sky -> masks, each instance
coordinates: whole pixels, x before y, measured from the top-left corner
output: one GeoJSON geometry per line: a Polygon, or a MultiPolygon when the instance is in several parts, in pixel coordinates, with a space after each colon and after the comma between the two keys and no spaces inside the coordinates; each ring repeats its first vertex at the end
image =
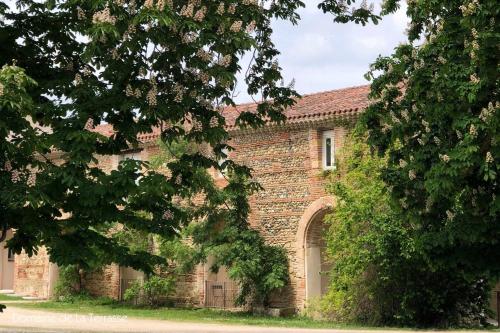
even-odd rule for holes
{"type": "MultiPolygon", "coordinates": [[[[378,55],[390,55],[396,46],[407,39],[404,33],[407,27],[406,3],[402,1],[404,7],[400,8],[397,13],[387,16],[377,25],[372,24],[363,26],[352,23],[348,24],[342,24],[333,22],[332,16],[324,13],[317,8],[318,0],[305,0],[306,8],[300,10],[301,20],[298,25],[294,26],[287,22],[275,22],[273,26],[274,30],[274,41],[281,54],[278,58],[286,84],[295,78],[295,89],[301,94],[318,92],[359,85],[368,84],[363,75],[368,71],[370,63],[374,62],[378,55]]],[[[239,85],[237,89],[239,93],[236,99],[239,103],[251,101],[243,86],[239,85]]],[[[375,1],[376,9],[381,1],[375,1]]]]}

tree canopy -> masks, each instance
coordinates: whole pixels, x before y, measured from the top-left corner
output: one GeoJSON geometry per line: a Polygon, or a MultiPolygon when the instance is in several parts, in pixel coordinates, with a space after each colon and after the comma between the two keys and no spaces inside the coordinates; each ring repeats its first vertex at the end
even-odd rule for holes
{"type": "Polygon", "coordinates": [[[373,72],[382,70],[382,75],[375,78],[372,85],[372,97],[376,100],[363,117],[369,129],[369,141],[382,153],[389,151],[388,165],[384,172],[384,177],[398,205],[404,208],[405,216],[414,226],[421,250],[428,253],[438,267],[442,264],[467,278],[498,275],[500,271],[498,261],[500,254],[500,227],[498,220],[500,201],[498,194],[498,162],[500,157],[499,76],[499,9],[497,1],[451,1],[431,3],[409,2],[408,13],[412,20],[409,32],[409,43],[398,46],[392,56],[379,58],[372,66],[373,72]]]}
{"type": "MultiPolygon", "coordinates": [[[[234,104],[235,75],[241,70],[238,60],[246,52],[253,51],[253,60],[246,72],[247,91],[263,100],[255,114],[241,110],[236,121],[237,125],[260,126],[265,120],[281,121],[283,109],[292,104],[296,94],[291,88],[280,85],[281,77],[276,58],[278,52],[271,40],[270,19],[277,18],[296,22],[295,9],[302,4],[296,0],[265,7],[251,0],[242,2],[160,1],[17,1],[15,9],[0,1],[0,64],[4,65],[2,81],[0,139],[2,229],[13,228],[17,231],[8,244],[16,253],[24,249],[31,255],[39,245],[47,246],[52,260],[62,265],[78,263],[84,266],[96,257],[148,271],[157,259],[144,253],[131,253],[127,247],[113,241],[106,233],[113,223],[121,222],[134,229],[165,235],[171,234],[191,217],[171,199],[185,196],[193,185],[192,167],[217,168],[228,136],[221,107],[234,104]],[[209,144],[213,152],[205,154],[186,154],[169,165],[172,175],[166,177],[148,168],[148,163],[129,160],[121,162],[116,170],[106,173],[99,168],[97,157],[115,154],[138,145],[137,134],[151,132],[153,127],[161,128],[162,139],[167,142],[180,138],[209,144]],[[113,125],[114,134],[107,138],[92,129],[103,122],[113,125]],[[20,81],[8,72],[25,73],[20,81]]],[[[249,169],[229,162],[227,166],[242,175],[249,175],[249,169]]]]}
{"type": "MultiPolygon", "coordinates": [[[[427,320],[450,320],[451,316],[447,311],[465,300],[479,300],[487,296],[482,289],[488,290],[500,275],[500,227],[498,216],[500,205],[498,193],[498,163],[500,158],[499,45],[500,38],[498,1],[409,1],[407,13],[411,21],[408,31],[408,42],[397,47],[391,56],[378,58],[367,76],[373,80],[371,94],[374,101],[362,118],[368,129],[368,142],[382,154],[388,154],[388,163],[381,174],[391,193],[395,205],[401,209],[401,218],[405,220],[417,253],[430,268],[426,289],[441,299],[448,298],[427,320]],[[433,283],[439,275],[441,281],[448,281],[445,286],[433,283]]],[[[475,308],[469,304],[466,308],[472,313],[479,314],[486,310],[480,306],[475,308]]],[[[432,297],[428,295],[422,300],[431,301],[432,297]]]]}

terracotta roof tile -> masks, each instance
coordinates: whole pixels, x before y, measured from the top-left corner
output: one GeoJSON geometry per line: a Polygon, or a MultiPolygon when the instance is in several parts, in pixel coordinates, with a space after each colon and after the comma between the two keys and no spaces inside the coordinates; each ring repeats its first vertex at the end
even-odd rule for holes
{"type": "MultiPolygon", "coordinates": [[[[285,111],[285,116],[289,122],[297,122],[302,120],[306,120],[332,116],[341,114],[358,113],[368,106],[369,103],[368,96],[370,89],[369,85],[360,86],[322,92],[304,95],[299,99],[295,105],[285,111]]],[[[257,104],[251,103],[238,105],[237,107],[229,107],[224,110],[223,114],[229,127],[233,127],[236,119],[242,111],[255,111],[257,104]]]]}
{"type": "MultiPolygon", "coordinates": [[[[368,96],[370,89],[369,85],[360,86],[322,92],[304,95],[299,99],[295,105],[285,111],[287,122],[293,123],[297,122],[321,119],[327,119],[339,115],[347,115],[356,114],[364,110],[369,104],[368,96]]],[[[226,119],[226,123],[229,129],[235,128],[235,121],[241,112],[248,111],[256,111],[257,103],[248,103],[246,104],[241,104],[236,107],[228,107],[223,110],[223,115],[226,119]]],[[[160,133],[160,128],[153,128],[152,132],[139,134],[138,139],[143,142],[153,141],[159,137],[160,133]]],[[[95,131],[110,137],[113,133],[112,126],[108,124],[104,124],[96,126],[95,131]]]]}

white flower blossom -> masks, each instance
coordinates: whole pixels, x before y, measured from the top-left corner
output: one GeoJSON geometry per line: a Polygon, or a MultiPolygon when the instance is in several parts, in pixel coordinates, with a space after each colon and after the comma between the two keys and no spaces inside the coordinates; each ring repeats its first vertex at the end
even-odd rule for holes
{"type": "Polygon", "coordinates": [[[125,93],[127,97],[131,97],[134,96],[134,91],[130,84],[129,84],[126,86],[125,93]]]}
{"type": "Polygon", "coordinates": [[[470,80],[473,84],[477,84],[481,81],[480,80],[476,73],[474,73],[470,75],[470,80]]]}
{"type": "Polygon", "coordinates": [[[200,81],[205,84],[208,84],[210,80],[210,75],[205,72],[201,71],[197,76],[200,81]]]}
{"type": "Polygon", "coordinates": [[[212,53],[208,52],[202,48],[201,48],[197,51],[196,55],[201,59],[206,62],[210,62],[211,61],[213,57],[212,53]]]}
{"type": "Polygon", "coordinates": [[[412,180],[416,179],[416,174],[414,170],[409,170],[408,175],[409,179],[412,180]]]}
{"type": "Polygon", "coordinates": [[[111,53],[112,59],[115,60],[119,59],[119,55],[117,49],[115,48],[114,47],[111,53]]]}
{"type": "Polygon", "coordinates": [[[230,29],[231,31],[236,33],[241,31],[242,26],[242,22],[241,20],[237,20],[239,21],[235,21],[231,26],[230,29]]]}
{"type": "Polygon", "coordinates": [[[443,162],[448,163],[450,161],[450,157],[448,155],[444,154],[439,154],[439,157],[443,162]]]}
{"type": "Polygon", "coordinates": [[[490,151],[489,150],[486,154],[486,163],[493,163],[494,161],[494,159],[490,151]]]}
{"type": "Polygon", "coordinates": [[[399,165],[401,168],[405,168],[407,165],[407,163],[404,159],[400,159],[399,161],[399,165]]]}
{"type": "Polygon", "coordinates": [[[156,85],[153,85],[146,95],[146,100],[149,106],[153,107],[157,106],[157,89],[156,85]]]}
{"type": "Polygon", "coordinates": [[[85,77],[90,77],[92,75],[92,71],[90,67],[90,66],[87,65],[84,67],[83,74],[85,77]]]}
{"type": "Polygon", "coordinates": [[[32,172],[31,172],[28,177],[27,182],[28,183],[26,183],[28,187],[32,187],[36,185],[36,180],[37,176],[36,173],[32,172]]]}
{"type": "Polygon", "coordinates": [[[4,92],[4,86],[1,82],[0,84],[0,96],[3,96],[4,92]]]}
{"type": "Polygon", "coordinates": [[[228,10],[227,10],[229,14],[235,14],[236,10],[236,4],[231,4],[228,8],[228,10]]]}
{"type": "MultiPolygon", "coordinates": [[[[482,109],[480,114],[479,117],[482,121],[488,123],[489,121],[492,117],[495,112],[495,107],[494,107],[492,102],[489,102],[487,107],[486,107],[482,109]]],[[[499,101],[498,103],[497,101],[497,109],[498,107],[499,101]]]]}
{"type": "Polygon", "coordinates": [[[142,95],[142,93],[140,89],[138,88],[136,88],[134,92],[134,96],[137,98],[140,98],[142,95]]]}
{"type": "Polygon", "coordinates": [[[470,135],[475,138],[477,135],[478,134],[477,131],[476,127],[475,127],[473,123],[470,127],[469,132],[470,135]]]}
{"type": "Polygon", "coordinates": [[[216,13],[219,15],[223,15],[225,11],[224,3],[222,2],[221,2],[218,7],[216,13]]]}
{"type": "Polygon", "coordinates": [[[230,64],[232,59],[231,55],[225,55],[218,61],[218,65],[222,66],[223,67],[228,67],[230,64]]]}
{"type": "Polygon", "coordinates": [[[193,18],[196,21],[201,22],[205,17],[207,11],[207,7],[204,6],[196,12],[193,18]]]}
{"type": "Polygon", "coordinates": [[[447,219],[451,221],[454,219],[455,215],[454,213],[449,210],[446,210],[447,219]]]}
{"type": "Polygon", "coordinates": [[[110,14],[110,10],[108,6],[106,8],[100,11],[96,12],[93,16],[93,22],[94,24],[103,23],[115,24],[116,22],[116,17],[110,14]]]}
{"type": "Polygon", "coordinates": [[[460,5],[459,8],[462,12],[463,16],[468,16],[473,15],[479,5],[479,1],[477,0],[473,0],[466,4],[460,5]]]}
{"type": "Polygon", "coordinates": [[[20,181],[20,174],[18,170],[14,169],[13,171],[12,169],[11,176],[11,181],[14,183],[16,183],[20,181]]]}
{"type": "Polygon", "coordinates": [[[192,121],[192,130],[195,131],[202,131],[203,127],[202,123],[197,119],[195,117],[192,121]]]}
{"type": "Polygon", "coordinates": [[[181,9],[180,14],[182,16],[188,17],[192,17],[194,13],[194,7],[193,3],[189,3],[187,6],[183,6],[181,9]]]}
{"type": "Polygon", "coordinates": [[[75,86],[81,85],[83,82],[81,75],[77,73],[75,76],[75,80],[74,78],[75,84],[74,82],[75,86]]]}

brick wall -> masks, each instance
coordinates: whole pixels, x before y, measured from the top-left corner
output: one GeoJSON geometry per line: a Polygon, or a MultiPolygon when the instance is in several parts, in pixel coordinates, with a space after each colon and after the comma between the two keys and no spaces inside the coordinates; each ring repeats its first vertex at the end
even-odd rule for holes
{"type": "MultiPolygon", "coordinates": [[[[230,157],[236,161],[245,164],[253,169],[254,178],[263,186],[264,190],[256,194],[250,199],[251,205],[251,225],[260,230],[262,234],[268,243],[282,246],[287,250],[289,259],[291,283],[287,288],[273,297],[271,306],[286,308],[290,307],[299,308],[304,304],[305,288],[303,283],[304,261],[297,243],[298,224],[306,209],[316,200],[326,195],[324,188],[324,181],[322,175],[322,131],[335,129],[335,149],[342,147],[346,132],[344,127],[334,126],[333,122],[314,126],[268,128],[258,131],[234,133],[231,143],[235,150],[230,157]]],[[[321,228],[317,228],[316,234],[321,232],[321,228]]],[[[320,238],[320,233],[315,238],[320,238]]]]}
{"type": "MultiPolygon", "coordinates": [[[[321,140],[323,131],[334,129],[336,150],[342,147],[346,132],[345,128],[330,121],[314,125],[304,125],[269,127],[256,131],[233,131],[231,144],[235,149],[229,157],[252,168],[255,179],[265,188],[250,198],[251,209],[250,224],[262,233],[268,243],[283,246],[288,253],[291,284],[272,298],[272,306],[286,308],[300,308],[304,303],[305,294],[303,249],[297,243],[299,228],[299,222],[310,205],[318,199],[326,196],[322,174],[322,151],[321,140]]],[[[43,249],[39,255],[30,259],[20,256],[16,261],[16,291],[25,291],[30,294],[43,296],[48,272],[48,259],[43,249]]],[[[180,303],[194,305],[202,304],[206,276],[204,268],[201,264],[195,271],[179,278],[175,297],[180,303]]],[[[119,267],[114,264],[105,268],[100,272],[89,275],[85,281],[86,288],[94,295],[118,298],[120,290],[120,280],[119,267]]],[[[108,157],[98,156],[99,165],[108,172],[117,167],[119,156],[108,157]]],[[[140,153],[141,159],[146,160],[158,153],[158,147],[149,143],[140,153]]],[[[316,231],[315,239],[321,238],[320,231],[316,231]]],[[[217,182],[224,183],[223,179],[219,178],[217,182]]]]}
{"type": "Polygon", "coordinates": [[[14,289],[17,294],[29,295],[43,298],[47,298],[51,292],[49,283],[50,279],[50,268],[47,251],[44,247],[38,249],[38,254],[30,257],[24,252],[16,256],[15,261],[14,284],[14,289]]]}
{"type": "Polygon", "coordinates": [[[94,296],[102,296],[111,298],[118,299],[120,295],[120,270],[119,265],[113,264],[104,267],[98,271],[86,274],[83,281],[83,285],[84,289],[94,296]]]}

